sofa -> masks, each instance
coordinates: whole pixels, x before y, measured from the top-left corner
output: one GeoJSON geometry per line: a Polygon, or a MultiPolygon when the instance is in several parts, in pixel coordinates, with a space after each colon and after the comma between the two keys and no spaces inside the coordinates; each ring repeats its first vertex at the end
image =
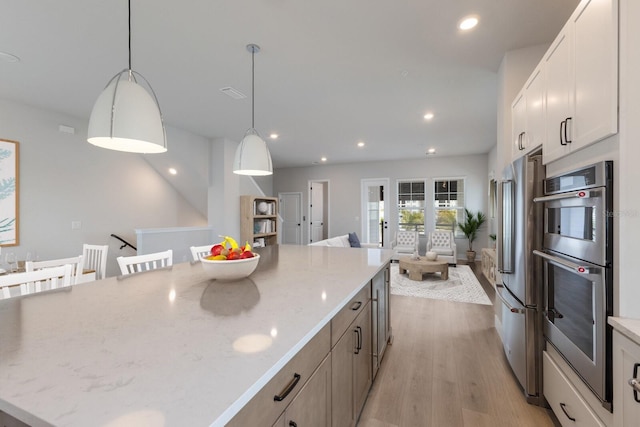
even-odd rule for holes
{"type": "Polygon", "coordinates": [[[342,235],[310,243],[309,246],[316,246],[339,247],[354,247],[373,248],[377,248],[380,246],[376,244],[360,243],[358,237],[356,233],[350,233],[348,234],[342,235]]]}

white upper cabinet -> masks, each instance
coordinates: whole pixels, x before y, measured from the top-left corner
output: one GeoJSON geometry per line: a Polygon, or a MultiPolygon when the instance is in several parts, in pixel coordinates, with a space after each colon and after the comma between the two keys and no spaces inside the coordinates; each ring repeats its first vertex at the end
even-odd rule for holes
{"type": "Polygon", "coordinates": [[[546,93],[546,136],[543,151],[543,163],[562,157],[569,153],[571,137],[571,122],[573,118],[573,82],[572,75],[573,65],[571,61],[571,41],[572,31],[567,23],[546,54],[543,61],[545,75],[546,93]]]}
{"type": "Polygon", "coordinates": [[[538,67],[530,77],[522,90],[518,95],[512,105],[512,159],[517,158],[529,152],[543,143],[544,139],[545,124],[544,109],[544,76],[542,72],[542,68],[538,67]]]}
{"type": "Polygon", "coordinates": [[[546,135],[543,152],[543,162],[547,163],[616,133],[618,125],[618,0],[583,0],[580,4],[543,58],[546,97],[546,135]]]}

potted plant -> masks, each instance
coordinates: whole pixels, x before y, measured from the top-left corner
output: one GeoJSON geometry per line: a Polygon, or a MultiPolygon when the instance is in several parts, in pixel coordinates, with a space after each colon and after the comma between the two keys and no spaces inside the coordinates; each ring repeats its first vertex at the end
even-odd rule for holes
{"type": "Polygon", "coordinates": [[[496,247],[496,243],[497,235],[495,234],[490,234],[489,237],[491,241],[491,245],[494,250],[496,247]]]}
{"type": "Polygon", "coordinates": [[[475,214],[465,208],[465,218],[463,222],[458,225],[460,229],[468,240],[469,242],[469,247],[466,253],[468,262],[474,262],[475,260],[476,254],[472,246],[474,240],[476,239],[478,230],[479,230],[486,220],[486,216],[481,212],[479,211],[475,214]]]}

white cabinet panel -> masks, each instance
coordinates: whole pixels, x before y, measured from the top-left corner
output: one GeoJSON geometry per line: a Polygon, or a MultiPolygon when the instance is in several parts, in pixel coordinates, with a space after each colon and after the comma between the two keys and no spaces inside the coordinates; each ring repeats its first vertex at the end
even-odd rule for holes
{"type": "Polygon", "coordinates": [[[546,351],[543,354],[544,396],[563,427],[605,427],[605,425],[592,410],[572,384],[571,382],[562,372],[546,351]]]}
{"type": "MultiPolygon", "coordinates": [[[[629,384],[629,380],[634,378],[634,369],[636,364],[640,364],[640,346],[614,330],[613,337],[613,362],[614,370],[613,374],[614,390],[614,423],[616,427],[635,427],[640,425],[640,402],[636,401],[633,388],[629,384]]],[[[640,366],[636,378],[640,382],[640,366]]],[[[636,395],[640,400],[640,391],[636,395]]]]}

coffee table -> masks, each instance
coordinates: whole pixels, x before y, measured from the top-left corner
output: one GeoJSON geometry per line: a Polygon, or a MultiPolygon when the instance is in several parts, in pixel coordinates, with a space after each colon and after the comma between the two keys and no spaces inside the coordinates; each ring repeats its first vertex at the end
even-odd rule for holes
{"type": "Polygon", "coordinates": [[[442,280],[448,280],[448,262],[443,260],[430,261],[423,257],[417,259],[413,259],[409,256],[399,258],[399,273],[409,272],[409,280],[422,281],[424,273],[432,273],[439,272],[442,280]]]}

